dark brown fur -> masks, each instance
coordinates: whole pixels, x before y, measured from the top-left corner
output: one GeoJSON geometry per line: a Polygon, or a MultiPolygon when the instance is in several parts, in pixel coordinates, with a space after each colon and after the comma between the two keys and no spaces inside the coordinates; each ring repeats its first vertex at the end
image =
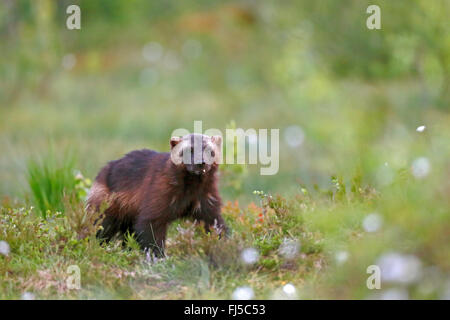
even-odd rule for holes
{"type": "MultiPolygon", "coordinates": [[[[160,153],[145,149],[128,153],[121,159],[109,162],[99,173],[91,190],[88,202],[88,207],[98,210],[105,201],[108,205],[103,223],[103,229],[98,233],[98,237],[107,241],[118,233],[134,232],[142,249],[146,250],[150,249],[158,256],[164,255],[164,246],[168,225],[177,218],[189,217],[199,221],[203,221],[207,231],[213,226],[217,226],[219,232],[227,230],[221,212],[221,200],[217,186],[217,175],[218,164],[215,162],[208,166],[202,174],[190,172],[184,164],[175,165],[171,160],[170,153],[160,153]]],[[[178,142],[171,141],[172,149],[178,142]]]]}

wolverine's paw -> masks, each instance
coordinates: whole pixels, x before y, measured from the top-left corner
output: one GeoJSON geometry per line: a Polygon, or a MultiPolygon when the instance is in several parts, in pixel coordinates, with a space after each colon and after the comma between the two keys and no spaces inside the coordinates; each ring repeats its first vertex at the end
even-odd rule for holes
{"type": "Polygon", "coordinates": [[[226,224],[223,221],[219,222],[216,218],[212,227],[215,233],[218,234],[219,238],[229,238],[230,236],[230,231],[226,224]]]}

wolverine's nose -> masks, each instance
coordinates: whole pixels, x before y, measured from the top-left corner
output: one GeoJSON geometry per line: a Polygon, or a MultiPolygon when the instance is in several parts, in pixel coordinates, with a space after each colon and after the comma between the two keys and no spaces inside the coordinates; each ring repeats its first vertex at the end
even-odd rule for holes
{"type": "Polygon", "coordinates": [[[201,162],[203,163],[197,165],[196,168],[197,170],[204,173],[205,169],[206,162],[205,164],[205,162],[201,162]]]}
{"type": "Polygon", "coordinates": [[[196,175],[200,175],[204,173],[206,173],[206,164],[204,163],[200,163],[202,164],[194,164],[186,165],[186,169],[190,172],[196,175]]]}

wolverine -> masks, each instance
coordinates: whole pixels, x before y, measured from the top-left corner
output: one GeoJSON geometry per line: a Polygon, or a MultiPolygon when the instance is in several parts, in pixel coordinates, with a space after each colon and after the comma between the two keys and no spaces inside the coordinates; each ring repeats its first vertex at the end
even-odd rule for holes
{"type": "Polygon", "coordinates": [[[99,211],[102,206],[106,204],[101,230],[97,232],[97,237],[103,241],[108,241],[116,235],[123,235],[128,232],[134,233],[141,248],[146,251],[150,251],[158,257],[164,256],[164,248],[167,230],[170,223],[179,218],[190,218],[204,223],[204,227],[207,232],[214,227],[220,234],[227,233],[227,228],[221,213],[221,200],[218,190],[218,165],[221,159],[222,141],[221,136],[210,136],[199,134],[190,134],[180,137],[171,137],[170,142],[171,152],[162,153],[146,149],[133,151],[118,160],[111,161],[101,169],[97,176],[88,196],[87,209],[99,211]]]}

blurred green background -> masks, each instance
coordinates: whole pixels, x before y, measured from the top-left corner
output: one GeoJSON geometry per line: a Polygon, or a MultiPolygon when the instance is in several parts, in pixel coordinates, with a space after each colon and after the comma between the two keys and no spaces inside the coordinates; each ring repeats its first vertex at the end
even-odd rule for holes
{"type": "Polygon", "coordinates": [[[450,44],[450,0],[369,1],[357,0],[286,1],[179,1],[109,0],[63,1],[50,0],[24,1],[3,0],[0,4],[0,167],[1,233],[12,250],[1,262],[0,296],[16,298],[29,289],[44,297],[61,297],[60,293],[40,288],[40,273],[58,277],[66,265],[80,264],[88,289],[79,293],[69,292],[64,298],[97,296],[89,286],[106,288],[123,298],[230,298],[238,285],[253,286],[257,298],[270,298],[273,291],[289,282],[297,287],[301,298],[372,298],[380,294],[366,288],[367,265],[390,264],[394,272],[383,284],[382,298],[450,298],[450,44]],[[80,244],[73,231],[62,228],[71,217],[43,220],[36,215],[28,216],[29,205],[51,209],[50,216],[62,210],[62,189],[68,184],[83,199],[89,181],[71,175],[74,167],[91,180],[105,163],[139,147],[168,151],[171,132],[179,127],[193,130],[194,120],[203,120],[203,128],[280,129],[280,170],[275,176],[260,176],[258,166],[222,166],[221,188],[223,198],[240,204],[224,206],[223,214],[235,231],[233,240],[216,251],[234,257],[245,247],[254,247],[261,253],[260,261],[250,268],[234,269],[238,263],[211,269],[210,282],[203,290],[193,284],[200,275],[195,261],[214,241],[202,235],[189,251],[184,245],[192,242],[175,224],[169,234],[169,259],[149,268],[175,285],[168,294],[162,280],[148,287],[146,281],[137,281],[142,291],[131,290],[127,279],[118,284],[112,270],[139,270],[140,252],[100,247],[91,241],[80,244]],[[302,247],[298,260],[285,262],[279,250],[286,239],[298,239],[302,247]],[[81,6],[81,30],[66,29],[66,9],[71,3],[81,6]],[[366,28],[367,6],[375,4],[381,7],[381,31],[366,28]],[[41,165],[29,160],[42,159],[41,165]],[[36,279],[33,288],[28,278],[36,279]]]}
{"type": "Polygon", "coordinates": [[[426,155],[448,170],[450,120],[449,115],[450,35],[449,30],[450,2],[445,0],[421,1],[349,1],[154,1],[134,0],[56,1],[50,0],[28,1],[4,0],[0,5],[0,195],[14,198],[22,195],[26,188],[25,176],[27,159],[44,154],[53,146],[57,153],[71,152],[76,155],[78,170],[91,179],[106,161],[118,158],[132,149],[145,147],[167,152],[171,132],[178,127],[193,130],[193,120],[202,120],[204,129],[217,128],[223,131],[228,127],[280,129],[280,171],[275,176],[260,176],[258,166],[223,169],[222,191],[226,199],[254,200],[252,190],[288,193],[299,189],[301,185],[324,187],[330,186],[330,176],[338,174],[347,182],[354,176],[360,176],[368,183],[377,185],[382,167],[386,162],[394,170],[406,169],[416,157],[426,155]],[[67,30],[66,25],[66,7],[77,3],[81,8],[81,30],[67,30]],[[366,9],[371,3],[381,6],[382,30],[368,30],[366,9]],[[420,135],[414,130],[421,125],[426,125],[426,133],[420,135]]]}

